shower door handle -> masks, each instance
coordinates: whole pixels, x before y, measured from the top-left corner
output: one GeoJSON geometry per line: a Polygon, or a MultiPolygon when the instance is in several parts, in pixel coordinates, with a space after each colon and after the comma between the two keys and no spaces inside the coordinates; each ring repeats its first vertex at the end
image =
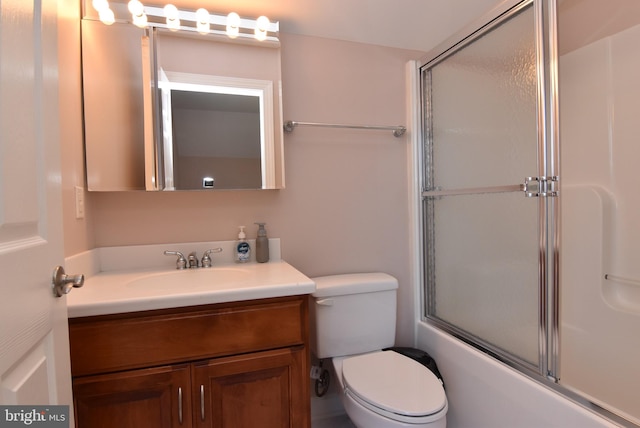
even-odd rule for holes
{"type": "Polygon", "coordinates": [[[555,176],[543,176],[541,177],[526,177],[523,186],[523,190],[526,197],[558,197],[558,187],[559,177],[555,176]]]}

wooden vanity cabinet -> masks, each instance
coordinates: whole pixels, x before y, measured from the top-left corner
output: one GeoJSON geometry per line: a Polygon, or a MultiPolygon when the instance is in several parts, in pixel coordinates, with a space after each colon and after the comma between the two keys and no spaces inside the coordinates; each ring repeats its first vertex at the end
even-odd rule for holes
{"type": "Polygon", "coordinates": [[[73,383],[76,426],[81,427],[104,428],[121,427],[125,428],[144,427],[173,428],[191,426],[190,383],[190,368],[187,364],[175,367],[170,366],[75,378],[73,383]]]}
{"type": "Polygon", "coordinates": [[[305,410],[308,404],[302,390],[306,383],[304,378],[308,378],[308,371],[301,378],[298,374],[303,367],[306,356],[303,348],[293,349],[289,348],[211,360],[193,364],[192,397],[197,397],[196,410],[193,427],[202,428],[259,427],[264,428],[297,427],[308,426],[305,410]]]}
{"type": "Polygon", "coordinates": [[[310,428],[308,324],[308,301],[306,295],[281,298],[70,319],[69,326],[74,399],[77,428],[209,427],[214,428],[273,427],[310,428]]]}

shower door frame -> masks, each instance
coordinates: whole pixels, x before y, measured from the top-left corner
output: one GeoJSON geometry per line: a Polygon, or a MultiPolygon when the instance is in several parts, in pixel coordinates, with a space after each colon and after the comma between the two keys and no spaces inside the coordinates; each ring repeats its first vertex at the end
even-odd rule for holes
{"type": "MultiPolygon", "coordinates": [[[[558,379],[559,285],[558,262],[559,246],[557,189],[558,181],[558,118],[556,10],[555,0],[507,0],[483,17],[466,27],[423,58],[419,66],[423,149],[420,168],[422,172],[421,196],[424,202],[420,206],[420,217],[423,223],[432,222],[434,218],[426,218],[425,203],[433,203],[433,197],[465,193],[454,190],[450,192],[436,190],[427,171],[432,160],[429,151],[433,144],[429,130],[431,123],[430,105],[423,77],[423,73],[494,29],[528,7],[533,7],[535,29],[536,75],[536,113],[538,157],[538,177],[549,180],[552,188],[550,192],[544,192],[538,181],[538,255],[538,364],[534,365],[478,337],[434,316],[434,296],[435,284],[427,278],[425,257],[428,253],[426,246],[433,242],[433,236],[429,236],[429,229],[422,224],[422,282],[423,302],[422,319],[528,375],[555,383],[558,379]]],[[[522,192],[524,198],[530,184],[524,184],[487,189],[469,189],[472,193],[522,192]]]]}

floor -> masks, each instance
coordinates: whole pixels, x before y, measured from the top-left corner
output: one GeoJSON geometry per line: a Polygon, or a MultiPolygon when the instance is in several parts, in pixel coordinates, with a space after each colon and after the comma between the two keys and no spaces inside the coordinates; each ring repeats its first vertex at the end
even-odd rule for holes
{"type": "MultiPolygon", "coordinates": [[[[335,380],[329,383],[329,389],[323,396],[318,397],[315,392],[315,382],[311,382],[311,428],[356,428],[354,424],[349,420],[344,411],[344,408],[341,402],[338,384],[335,380]]],[[[329,379],[335,379],[335,373],[331,367],[329,367],[329,379]]]]}
{"type": "Polygon", "coordinates": [[[345,415],[338,415],[340,416],[335,416],[312,421],[312,428],[355,428],[355,424],[354,426],[345,415]]]}

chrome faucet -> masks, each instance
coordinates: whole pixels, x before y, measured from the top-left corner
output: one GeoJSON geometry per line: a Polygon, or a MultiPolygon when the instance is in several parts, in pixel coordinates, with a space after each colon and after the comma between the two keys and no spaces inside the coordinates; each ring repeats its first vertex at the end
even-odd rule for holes
{"type": "Polygon", "coordinates": [[[218,248],[206,250],[202,258],[201,266],[204,268],[210,268],[212,265],[212,260],[210,256],[211,253],[217,253],[222,252],[222,248],[218,247],[218,248]]]}
{"type": "Polygon", "coordinates": [[[185,269],[187,264],[186,260],[184,256],[181,252],[177,251],[167,251],[169,250],[165,251],[164,252],[165,255],[175,255],[179,257],[176,261],[176,269],[185,269]]]}
{"type": "Polygon", "coordinates": [[[190,269],[199,267],[199,261],[197,257],[195,250],[194,252],[191,252],[188,256],[188,266],[190,269]]]}
{"type": "Polygon", "coordinates": [[[191,269],[200,267],[206,268],[210,268],[212,265],[212,260],[210,256],[211,253],[218,253],[224,251],[219,247],[212,249],[206,250],[202,258],[201,265],[200,264],[195,251],[190,253],[186,259],[180,251],[164,251],[164,255],[173,255],[178,256],[176,263],[176,269],[182,270],[187,268],[191,269]]]}

